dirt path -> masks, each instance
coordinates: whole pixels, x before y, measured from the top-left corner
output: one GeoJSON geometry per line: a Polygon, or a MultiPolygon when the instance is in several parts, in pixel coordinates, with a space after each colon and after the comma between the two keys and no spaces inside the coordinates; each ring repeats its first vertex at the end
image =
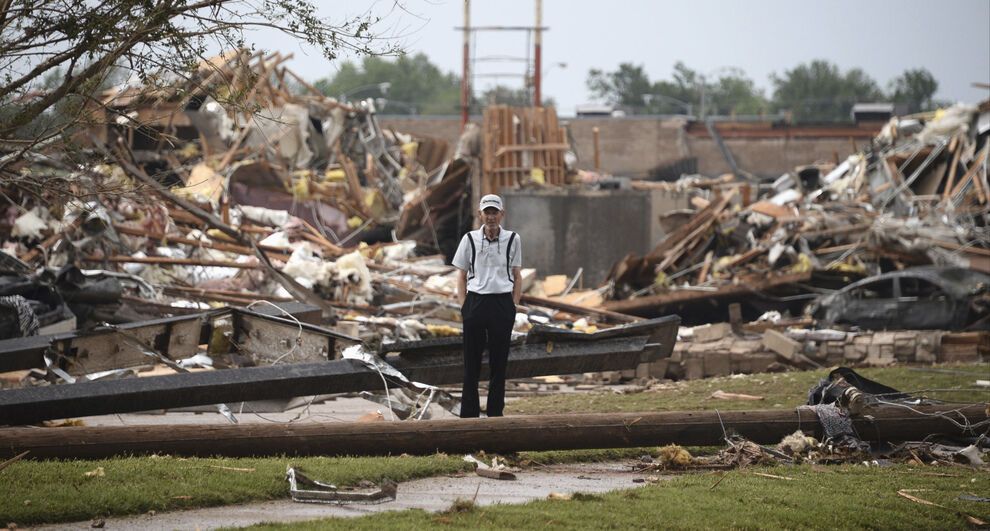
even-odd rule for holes
{"type": "MultiPolygon", "coordinates": [[[[584,463],[538,467],[517,473],[517,481],[501,481],[470,475],[421,479],[400,484],[396,501],[373,505],[323,505],[299,503],[283,500],[210,508],[106,519],[104,528],[112,530],[139,529],[144,530],[211,529],[223,526],[245,526],[268,521],[290,522],[329,517],[355,517],[385,511],[402,510],[415,508],[434,512],[446,509],[457,499],[473,499],[477,492],[476,503],[480,505],[524,503],[533,500],[546,498],[551,492],[564,493],[598,493],[644,485],[633,481],[646,475],[630,471],[630,462],[618,463],[584,463]]],[[[38,529],[91,529],[91,521],[47,526],[38,529]]]]}

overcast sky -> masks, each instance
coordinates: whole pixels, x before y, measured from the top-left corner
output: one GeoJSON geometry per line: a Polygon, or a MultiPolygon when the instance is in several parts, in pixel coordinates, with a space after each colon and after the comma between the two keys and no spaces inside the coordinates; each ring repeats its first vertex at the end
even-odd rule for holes
{"type": "MultiPolygon", "coordinates": [[[[688,67],[714,77],[722,67],[739,67],[770,97],[770,75],[818,58],[830,60],[844,70],[860,66],[886,90],[889,81],[907,69],[925,67],[939,80],[938,99],[975,103],[990,96],[990,91],[972,86],[974,82],[990,83],[990,0],[831,0],[812,2],[773,0],[701,0],[685,1],[611,0],[543,0],[543,25],[550,28],[543,35],[544,96],[555,98],[561,115],[573,115],[575,105],[593,101],[585,86],[589,69],[614,70],[622,61],[642,65],[652,81],[670,78],[675,61],[683,61],[688,67]]],[[[463,2],[454,0],[403,0],[398,7],[394,2],[353,0],[331,7],[320,1],[322,13],[332,19],[366,9],[383,17],[378,33],[392,37],[409,53],[424,53],[444,70],[460,73],[462,36],[453,28],[463,25],[463,2]]],[[[535,24],[534,0],[473,0],[471,4],[471,26],[531,26],[535,24]]],[[[269,34],[258,34],[256,46],[295,53],[289,67],[310,80],[332,75],[338,67],[314,51],[269,34]]],[[[507,56],[525,58],[528,52],[525,32],[478,32],[473,43],[476,57],[507,56]]],[[[476,62],[476,74],[524,73],[524,62],[476,62]]],[[[521,88],[522,77],[475,77],[476,94],[495,83],[521,88]]]]}

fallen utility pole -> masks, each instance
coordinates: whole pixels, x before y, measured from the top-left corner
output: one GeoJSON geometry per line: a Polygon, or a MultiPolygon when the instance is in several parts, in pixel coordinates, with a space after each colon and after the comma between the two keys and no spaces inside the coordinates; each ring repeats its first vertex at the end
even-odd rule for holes
{"type": "MultiPolygon", "coordinates": [[[[254,400],[262,400],[332,393],[342,393],[381,389],[382,383],[379,373],[354,360],[343,360],[255,367],[29,388],[0,391],[0,424],[26,424],[55,419],[254,400]]],[[[640,323],[634,329],[635,336],[586,341],[539,343],[513,346],[510,351],[507,378],[613,370],[632,369],[642,362],[669,356],[675,339],[660,344],[650,338],[673,337],[680,320],[674,315],[652,321],[657,330],[645,330],[640,323]]],[[[443,355],[404,357],[395,354],[384,359],[411,380],[436,385],[460,383],[463,376],[463,361],[459,351],[443,355]]],[[[482,379],[487,378],[487,363],[482,369],[482,379]]]]}
{"type": "MultiPolygon", "coordinates": [[[[575,414],[405,422],[202,425],[169,425],[0,429],[0,460],[29,450],[28,458],[77,458],[98,459],[118,455],[161,453],[177,456],[217,456],[236,457],[284,455],[382,455],[485,452],[494,453],[557,450],[638,447],[674,444],[698,446],[723,445],[724,433],[737,433],[758,444],[774,444],[799,428],[821,439],[822,429],[812,407],[803,406],[787,411],[777,410],[575,414]]],[[[866,412],[870,416],[853,418],[856,431],[867,441],[896,441],[919,440],[931,435],[975,435],[961,426],[986,420],[989,416],[984,405],[959,408],[955,406],[876,407],[866,412]]]]}

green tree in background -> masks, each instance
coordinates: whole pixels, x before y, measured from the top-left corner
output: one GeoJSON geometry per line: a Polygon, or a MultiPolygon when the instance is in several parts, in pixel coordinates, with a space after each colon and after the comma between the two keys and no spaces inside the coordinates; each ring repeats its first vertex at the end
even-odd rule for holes
{"type": "Polygon", "coordinates": [[[913,113],[930,110],[934,107],[933,97],[938,89],[938,83],[928,69],[920,68],[907,70],[890,83],[890,97],[894,102],[906,105],[908,113],[913,113]]]}
{"type": "Polygon", "coordinates": [[[801,64],[779,76],[775,74],[770,76],[774,89],[773,103],[776,109],[790,111],[795,122],[846,122],[850,120],[850,112],[854,103],[880,101],[884,99],[884,95],[874,80],[859,68],[854,68],[842,73],[836,65],[825,60],[815,60],[805,64],[801,64]]]}
{"type": "Polygon", "coordinates": [[[315,86],[329,97],[339,98],[347,94],[349,100],[372,98],[384,98],[386,112],[393,114],[456,114],[460,107],[460,78],[452,73],[444,73],[423,54],[419,53],[415,55],[401,55],[393,61],[376,56],[365,57],[359,66],[352,62],[343,62],[335,75],[315,81],[315,86]],[[389,83],[383,94],[381,83],[389,83]]]}
{"type": "MultiPolygon", "coordinates": [[[[532,106],[533,97],[531,92],[525,88],[513,88],[502,85],[497,85],[484,91],[480,99],[482,105],[506,105],[518,107],[527,107],[532,106]]],[[[555,107],[557,102],[552,98],[544,98],[542,103],[544,107],[555,107]]]]}
{"type": "Polygon", "coordinates": [[[641,66],[623,62],[616,71],[610,72],[594,69],[589,72],[587,84],[593,96],[600,98],[612,104],[621,106],[637,114],[691,114],[695,115],[730,114],[756,114],[764,111],[768,105],[762,93],[740,68],[723,68],[717,77],[709,79],[688,67],[682,62],[676,62],[671,80],[651,81],[641,66]]]}
{"type": "Polygon", "coordinates": [[[590,69],[587,80],[587,87],[595,97],[601,98],[609,103],[629,108],[636,112],[646,111],[648,107],[647,98],[643,97],[652,92],[652,85],[642,66],[623,62],[615,72],[607,72],[597,69],[590,69]]]}

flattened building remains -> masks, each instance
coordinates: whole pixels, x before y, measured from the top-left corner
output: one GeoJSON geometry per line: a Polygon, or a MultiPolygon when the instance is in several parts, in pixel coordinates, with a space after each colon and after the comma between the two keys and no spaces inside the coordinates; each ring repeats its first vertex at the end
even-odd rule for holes
{"type": "MultiPolygon", "coordinates": [[[[553,109],[492,106],[458,137],[443,123],[382,118],[372,100],[351,104],[329,99],[282,65],[284,56],[241,51],[203,65],[198,76],[169,88],[119,87],[104,94],[97,127],[80,134],[86,164],[42,148],[13,170],[73,180],[92,193],[68,195],[8,188],[0,291],[0,425],[0,453],[8,457],[30,450],[32,457],[97,457],[132,451],[214,455],[416,453],[636,446],[664,443],[722,445],[726,424],[756,443],[777,442],[800,427],[800,413],[764,412],[715,418],[690,414],[517,416],[471,423],[445,418],[459,411],[460,325],[450,258],[461,235],[473,226],[480,195],[502,193],[514,228],[527,236],[523,305],[516,317],[508,371],[517,392],[554,392],[620,383],[647,387],[663,380],[802,369],[985,360],[990,348],[990,240],[987,236],[990,101],[840,128],[800,127],[778,121],[660,120],[559,120],[553,109]],[[307,407],[343,395],[364,397],[367,411],[382,410],[383,424],[314,423],[272,447],[258,442],[284,425],[244,430],[244,411],[275,400],[277,408],[307,407]],[[39,430],[16,427],[59,419],[194,407],[218,412],[217,443],[207,449],[190,442],[189,431],[173,426],[146,430],[140,439],[108,426],[39,430]],[[207,95],[220,83],[248,93],[245,108],[228,107],[207,95]],[[459,421],[458,436],[432,437],[459,421]],[[634,156],[641,145],[652,145],[651,158],[634,156]]],[[[831,371],[812,404],[816,435],[845,441],[853,451],[864,444],[848,426],[832,432],[834,416],[885,423],[887,440],[919,440],[934,432],[968,436],[986,417],[986,408],[966,412],[969,424],[953,423],[938,404],[921,405],[921,414],[883,407],[892,391],[844,370],[831,371]]],[[[732,459],[755,455],[752,447],[730,443],[732,459]]]]}

